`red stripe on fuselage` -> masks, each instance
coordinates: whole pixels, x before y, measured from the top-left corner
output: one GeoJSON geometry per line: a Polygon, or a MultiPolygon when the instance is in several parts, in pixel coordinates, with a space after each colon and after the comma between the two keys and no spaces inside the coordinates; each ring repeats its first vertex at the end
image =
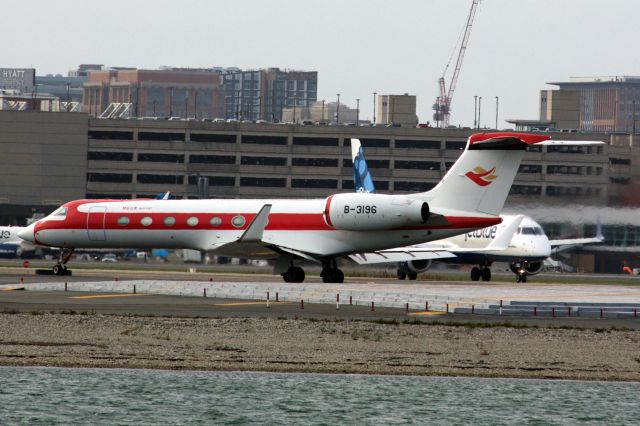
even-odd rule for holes
{"type": "MultiPolygon", "coordinates": [[[[104,221],[104,230],[221,230],[225,231],[246,229],[257,213],[169,213],[155,213],[143,212],[107,212],[104,221]],[[244,225],[239,227],[233,226],[232,219],[237,216],[242,216],[246,219],[244,225]],[[221,220],[221,225],[215,226],[210,224],[210,219],[218,216],[221,220]],[[165,225],[164,219],[172,216],[175,220],[175,224],[171,226],[165,225]],[[148,226],[141,225],[141,220],[146,217],[150,217],[153,222],[148,226]],[[118,219],[125,216],[129,218],[129,223],[123,226],[118,223],[118,219]],[[194,217],[198,219],[197,225],[191,226],[187,224],[187,220],[194,217]]],[[[335,230],[331,225],[328,214],[318,213],[270,213],[268,220],[268,224],[265,229],[272,231],[324,231],[335,230]]],[[[35,232],[46,229],[69,229],[82,230],[87,229],[88,219],[88,213],[77,211],[80,204],[112,202],[115,200],[79,200],[65,204],[67,208],[67,215],[65,220],[50,220],[36,223],[35,232]]],[[[473,217],[446,217],[448,224],[436,226],[421,225],[401,227],[394,230],[449,229],[481,228],[501,223],[502,219],[498,217],[493,218],[473,217]]],[[[102,220],[97,220],[90,223],[92,229],[101,229],[102,220]]],[[[102,212],[91,212],[92,215],[102,216],[102,212]]],[[[331,197],[327,200],[326,209],[330,207],[331,197]]]]}

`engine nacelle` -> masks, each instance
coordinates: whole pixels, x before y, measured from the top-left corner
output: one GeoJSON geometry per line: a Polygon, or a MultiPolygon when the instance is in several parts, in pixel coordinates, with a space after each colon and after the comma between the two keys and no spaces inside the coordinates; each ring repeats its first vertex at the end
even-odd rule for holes
{"type": "MultiPolygon", "coordinates": [[[[543,270],[544,262],[540,261],[538,262],[527,262],[527,264],[525,268],[527,275],[535,275],[543,270]]],[[[518,272],[519,264],[515,263],[511,263],[510,268],[512,272],[517,274],[518,272]]]]}
{"type": "Polygon", "coordinates": [[[407,272],[419,273],[426,272],[432,266],[433,260],[431,259],[422,259],[420,260],[415,260],[403,262],[400,263],[399,268],[407,272]]]}
{"type": "Polygon", "coordinates": [[[414,226],[423,224],[428,220],[430,213],[428,204],[423,201],[403,196],[365,193],[334,194],[327,198],[324,216],[327,224],[338,230],[364,231],[389,229],[406,226],[414,226]]]}

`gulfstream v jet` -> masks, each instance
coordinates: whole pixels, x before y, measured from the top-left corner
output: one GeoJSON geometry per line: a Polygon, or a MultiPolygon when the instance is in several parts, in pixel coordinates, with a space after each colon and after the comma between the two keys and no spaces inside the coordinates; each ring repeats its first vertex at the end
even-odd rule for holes
{"type": "Polygon", "coordinates": [[[64,273],[71,252],[78,248],[181,248],[201,250],[234,257],[276,259],[274,272],[282,275],[286,282],[302,282],[306,275],[298,263],[301,259],[322,263],[322,278],[324,282],[343,282],[344,275],[335,262],[337,258],[439,240],[501,223],[500,213],[527,146],[550,142],[548,136],[531,134],[497,132],[472,134],[461,156],[437,186],[427,192],[408,194],[341,193],[318,199],[214,199],[192,200],[77,200],[66,203],[53,213],[24,229],[18,236],[28,241],[64,249],[59,262],[54,268],[57,273],[64,273]]]}

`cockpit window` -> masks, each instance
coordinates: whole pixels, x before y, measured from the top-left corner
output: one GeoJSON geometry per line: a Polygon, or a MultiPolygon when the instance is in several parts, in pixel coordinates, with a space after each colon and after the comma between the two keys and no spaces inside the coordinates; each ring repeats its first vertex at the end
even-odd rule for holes
{"type": "Polygon", "coordinates": [[[522,232],[520,232],[524,235],[536,235],[536,231],[535,228],[531,227],[525,227],[521,228],[522,232]]]}
{"type": "Polygon", "coordinates": [[[66,207],[62,207],[52,213],[51,216],[62,217],[66,216],[67,212],[67,208],[66,207]]]}

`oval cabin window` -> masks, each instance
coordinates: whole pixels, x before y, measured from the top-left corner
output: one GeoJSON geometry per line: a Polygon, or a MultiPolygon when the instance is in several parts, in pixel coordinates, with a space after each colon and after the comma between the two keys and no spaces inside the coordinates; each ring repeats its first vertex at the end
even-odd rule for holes
{"type": "Polygon", "coordinates": [[[246,220],[244,217],[245,216],[234,216],[232,220],[232,225],[235,227],[239,228],[243,226],[245,224],[246,220]]]}

